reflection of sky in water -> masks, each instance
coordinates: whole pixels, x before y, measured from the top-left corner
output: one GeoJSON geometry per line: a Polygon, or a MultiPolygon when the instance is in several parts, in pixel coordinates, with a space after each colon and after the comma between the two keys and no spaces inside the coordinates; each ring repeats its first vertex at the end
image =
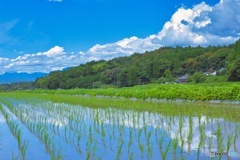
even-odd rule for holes
{"type": "MultiPolygon", "coordinates": [[[[226,145],[227,137],[233,133],[235,129],[236,125],[235,123],[229,122],[226,127],[223,119],[214,119],[210,118],[207,122],[207,117],[203,115],[200,119],[197,117],[192,117],[191,121],[192,129],[192,137],[191,144],[188,144],[188,139],[187,139],[189,131],[190,125],[189,116],[182,117],[183,125],[181,130],[182,134],[180,136],[180,125],[179,125],[181,117],[174,117],[170,122],[170,117],[155,113],[140,112],[130,111],[125,111],[114,109],[108,109],[111,115],[111,119],[107,118],[109,113],[106,113],[106,109],[99,109],[83,108],[80,106],[71,106],[74,107],[80,107],[85,113],[84,115],[80,114],[78,115],[84,116],[84,120],[87,125],[93,118],[91,112],[95,112],[95,111],[99,112],[99,121],[101,121],[105,124],[114,125],[120,124],[126,127],[140,129],[146,126],[155,128],[159,128],[165,130],[172,140],[177,137],[179,141],[179,146],[181,146],[181,142],[180,140],[182,136],[184,142],[183,148],[186,152],[190,150],[197,151],[200,140],[201,133],[200,132],[199,126],[205,124],[205,145],[202,147],[206,149],[201,150],[202,153],[206,153],[208,156],[209,152],[208,147],[209,141],[211,138],[212,144],[211,151],[217,151],[217,136],[214,134],[217,130],[218,123],[223,128],[222,133],[224,137],[224,145],[226,145]],[[119,118],[119,121],[116,120],[119,118]]],[[[65,117],[63,122],[58,120],[59,117],[55,118],[51,117],[48,117],[46,122],[61,126],[67,125],[68,121],[65,117]]],[[[43,113],[37,111],[36,114],[39,115],[43,115],[43,113]]],[[[57,107],[65,104],[53,104],[57,107]]],[[[240,140],[238,137],[237,143],[239,146],[240,140]]],[[[233,145],[230,149],[230,151],[234,151],[233,145]]]]}
{"type": "MultiPolygon", "coordinates": [[[[216,134],[218,123],[222,127],[222,134],[225,138],[224,139],[225,143],[222,144],[226,145],[227,137],[233,134],[236,128],[236,124],[231,122],[227,122],[226,127],[223,119],[212,119],[208,121],[206,116],[202,116],[199,121],[199,117],[192,117],[191,122],[192,120],[192,138],[191,145],[187,144],[188,139],[187,139],[189,131],[190,126],[189,117],[186,116],[182,118],[183,122],[182,131],[182,136],[185,143],[183,147],[184,151],[188,151],[189,149],[197,151],[200,140],[201,133],[200,132],[199,125],[205,124],[205,135],[206,137],[205,142],[205,146],[202,147],[206,149],[206,151],[202,150],[203,153],[210,154],[207,148],[209,143],[210,138],[212,140],[212,144],[211,151],[217,151],[217,138],[216,134]]],[[[164,129],[172,139],[177,138],[179,141],[179,146],[181,145],[180,138],[181,140],[180,129],[180,124],[179,126],[180,117],[174,117],[174,123],[170,121],[170,116],[164,116],[160,114],[152,113],[150,114],[142,112],[140,113],[131,111],[131,113],[123,112],[119,114],[120,111],[113,109],[112,115],[110,116],[115,117],[110,120],[105,120],[104,116],[100,116],[105,123],[113,125],[117,123],[113,119],[120,117],[119,123],[128,127],[142,128],[146,125],[151,127],[164,129]],[[135,125],[133,123],[136,117],[140,118],[139,119],[135,125]],[[128,116],[127,114],[131,114],[133,116],[128,116]],[[145,119],[145,123],[144,123],[143,119],[145,119]]],[[[240,144],[240,138],[238,138],[237,143],[238,147],[240,144]]],[[[230,149],[230,151],[234,151],[233,145],[230,149]]]]}
{"type": "MultiPolygon", "coordinates": [[[[39,111],[35,111],[35,116],[38,117],[45,117],[47,118],[43,120],[47,121],[45,122],[59,127],[63,127],[67,125],[68,123],[68,122],[67,118],[61,118],[62,120],[59,119],[59,115],[57,118],[56,115],[54,117],[48,116],[43,112],[39,111]]],[[[36,119],[34,122],[38,123],[42,121],[40,119],[36,119]]],[[[22,114],[26,117],[29,115],[26,114],[22,114]]]]}
{"type": "MultiPolygon", "coordinates": [[[[20,153],[19,148],[16,137],[14,137],[4,117],[0,111],[0,160],[2,160],[21,159],[20,157],[20,153]]],[[[5,105],[2,105],[5,110],[10,116],[9,120],[13,122],[16,122],[21,130],[21,134],[22,141],[24,141],[28,142],[27,152],[31,154],[27,154],[26,159],[42,160],[43,159],[50,159],[50,156],[43,150],[45,150],[43,144],[41,144],[37,138],[31,133],[29,131],[26,127],[27,126],[22,125],[17,117],[11,112],[7,109],[5,105]]]]}
{"type": "Polygon", "coordinates": [[[5,122],[5,119],[1,113],[0,116],[0,124],[5,122]]]}
{"type": "MultiPolygon", "coordinates": [[[[219,124],[222,128],[222,134],[224,137],[224,145],[226,145],[227,137],[233,133],[234,133],[236,127],[236,123],[230,122],[224,122],[224,119],[208,118],[203,115],[200,119],[197,117],[191,117],[191,121],[188,116],[181,117],[177,116],[174,117],[166,116],[156,113],[138,112],[130,110],[104,109],[95,109],[73,105],[65,104],[60,104],[48,102],[46,102],[39,104],[22,104],[18,106],[22,108],[23,116],[33,123],[46,123],[58,127],[60,131],[59,135],[66,138],[65,132],[69,136],[77,134],[69,126],[70,121],[69,117],[73,116],[72,120],[74,125],[81,125],[77,123],[84,123],[86,126],[86,136],[88,136],[89,128],[96,125],[101,126],[102,122],[107,132],[116,126],[124,126],[126,133],[124,141],[128,142],[129,138],[127,134],[132,130],[137,133],[140,129],[147,127],[149,131],[155,132],[157,130],[167,133],[166,139],[170,139],[178,138],[178,146],[181,146],[181,137],[184,142],[183,148],[184,152],[194,152],[196,155],[201,136],[199,127],[204,124],[205,134],[205,146],[202,147],[201,153],[207,156],[209,155],[208,145],[210,138],[212,141],[211,151],[217,151],[217,136],[214,134],[217,130],[219,124]],[[192,139],[190,144],[188,144],[188,137],[190,125],[192,126],[192,139]],[[180,121],[184,122],[183,123],[181,131],[182,135],[180,133],[180,121]],[[95,120],[97,113],[99,120],[95,120]],[[52,110],[46,110],[50,106],[52,110]],[[81,122],[76,120],[80,117],[81,122]]],[[[68,145],[63,145],[64,150],[67,151],[70,157],[74,154],[71,150],[68,145]]],[[[5,122],[4,118],[0,113],[0,121],[1,123],[5,122]]],[[[156,146],[156,143],[152,136],[151,142],[156,146]]],[[[236,142],[238,147],[240,144],[240,137],[236,142]]],[[[102,139],[96,135],[95,135],[98,142],[102,139]]],[[[231,146],[230,151],[231,152],[235,151],[233,146],[231,146]]],[[[62,139],[60,145],[67,143],[62,139]]],[[[73,137],[73,144],[76,140],[76,137],[73,137]]],[[[104,152],[101,147],[99,152],[104,152]]],[[[146,142],[146,140],[142,136],[142,140],[146,142]]],[[[183,157],[187,159],[191,159],[191,157],[183,157]]],[[[88,140],[85,136],[85,143],[88,140]]],[[[59,141],[58,140],[55,136],[55,141],[59,141]]],[[[116,149],[118,147],[115,143],[116,149]]],[[[137,154],[140,151],[136,151],[137,154]]],[[[112,156],[107,158],[113,158],[112,156]]],[[[158,155],[159,151],[157,151],[158,155]]]]}

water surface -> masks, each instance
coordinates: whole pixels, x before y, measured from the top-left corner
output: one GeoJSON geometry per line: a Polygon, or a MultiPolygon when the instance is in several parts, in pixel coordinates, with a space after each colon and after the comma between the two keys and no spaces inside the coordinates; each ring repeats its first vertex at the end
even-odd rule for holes
{"type": "MultiPolygon", "coordinates": [[[[67,103],[56,103],[46,100],[32,100],[34,101],[6,98],[2,98],[1,103],[2,107],[0,115],[0,159],[6,160],[14,158],[21,159],[21,151],[17,139],[9,128],[12,122],[16,123],[22,132],[21,143],[28,142],[25,158],[38,160],[47,159],[64,159],[68,160],[77,159],[181,159],[211,159],[210,153],[226,152],[231,153],[231,156],[222,156],[221,159],[240,159],[240,125],[239,121],[229,120],[219,114],[212,116],[201,114],[196,115],[192,113],[186,115],[167,113],[131,110],[132,109],[119,109],[111,107],[107,108],[103,108],[74,105],[67,103]],[[9,117],[7,122],[6,114],[9,117]]],[[[174,103],[174,107],[181,107],[174,103]]],[[[220,156],[215,156],[214,158],[218,159],[220,156]]],[[[160,103],[158,105],[167,105],[160,103]]]]}

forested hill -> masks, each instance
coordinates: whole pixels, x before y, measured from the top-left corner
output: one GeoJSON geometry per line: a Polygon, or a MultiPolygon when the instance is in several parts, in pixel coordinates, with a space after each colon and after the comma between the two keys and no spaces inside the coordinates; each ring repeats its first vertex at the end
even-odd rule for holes
{"type": "Polygon", "coordinates": [[[236,43],[228,46],[210,46],[205,48],[199,47],[178,47],[174,48],[168,47],[161,48],[154,51],[141,54],[136,53],[129,57],[123,57],[117,58],[107,61],[103,60],[99,61],[92,61],[86,64],[81,64],[80,66],[74,67],[64,71],[59,71],[51,72],[48,76],[36,80],[35,85],[37,88],[54,89],[63,88],[61,89],[82,88],[93,88],[108,85],[112,85],[120,87],[137,85],[138,84],[146,84],[152,82],[156,82],[160,83],[165,82],[175,82],[177,78],[184,75],[188,75],[188,81],[199,82],[209,81],[213,80],[218,81],[240,81],[240,39],[236,43]],[[206,72],[212,72],[217,71],[217,75],[212,78],[206,75],[206,72]]]}

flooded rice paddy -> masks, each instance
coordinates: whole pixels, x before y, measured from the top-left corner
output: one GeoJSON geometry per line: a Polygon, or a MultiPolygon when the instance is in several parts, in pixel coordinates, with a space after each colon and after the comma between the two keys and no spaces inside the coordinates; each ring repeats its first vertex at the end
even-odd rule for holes
{"type": "MultiPolygon", "coordinates": [[[[182,107],[180,104],[163,104],[159,103],[153,105],[164,105],[166,108],[171,105],[172,109],[167,112],[156,112],[147,110],[123,109],[111,106],[107,107],[92,107],[85,105],[65,103],[33,98],[23,99],[19,99],[0,97],[0,160],[23,159],[45,160],[52,159],[64,159],[68,160],[83,159],[117,159],[142,160],[151,159],[184,159],[188,160],[197,159],[240,159],[240,122],[238,117],[227,118],[220,109],[218,116],[214,115],[201,113],[195,114],[195,112],[185,111],[184,114],[171,114],[175,112],[174,108],[182,107]]],[[[147,107],[152,106],[149,102],[147,107]]],[[[143,102],[141,108],[145,107],[143,102]]],[[[236,108],[236,112],[240,109],[236,108]]],[[[91,104],[91,98],[89,100],[91,104]]]]}

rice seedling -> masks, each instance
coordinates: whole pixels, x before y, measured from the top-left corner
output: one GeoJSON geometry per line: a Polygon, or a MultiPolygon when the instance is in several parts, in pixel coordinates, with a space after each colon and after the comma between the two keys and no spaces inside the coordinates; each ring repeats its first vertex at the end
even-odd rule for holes
{"type": "Polygon", "coordinates": [[[143,159],[144,152],[145,148],[144,149],[144,144],[140,143],[139,142],[139,146],[141,159],[143,159]]]}
{"type": "Polygon", "coordinates": [[[228,135],[227,140],[227,151],[229,154],[229,151],[234,139],[234,135],[228,135]]]}
{"type": "Polygon", "coordinates": [[[209,154],[211,151],[211,149],[213,145],[213,137],[209,137],[208,140],[208,146],[209,154]]]}
{"type": "Polygon", "coordinates": [[[184,139],[181,135],[180,137],[180,141],[181,145],[180,143],[181,148],[180,151],[181,155],[183,155],[184,149],[183,150],[185,143],[184,139]]]}
{"type": "Polygon", "coordinates": [[[134,152],[132,152],[128,154],[128,156],[129,160],[134,160],[134,152]]]}
{"type": "Polygon", "coordinates": [[[81,154],[83,153],[81,149],[81,136],[79,134],[77,137],[77,152],[81,154]]]}
{"type": "Polygon", "coordinates": [[[171,147],[172,140],[171,142],[170,140],[166,148],[162,153],[161,156],[162,156],[162,160],[166,160],[167,158],[168,152],[170,151],[171,147]]]}
{"type": "Polygon", "coordinates": [[[218,122],[217,127],[217,133],[216,131],[217,139],[217,147],[219,152],[223,152],[224,151],[224,147],[223,143],[224,137],[222,135],[222,128],[220,124],[218,122]]]}
{"type": "Polygon", "coordinates": [[[15,160],[19,159],[19,156],[15,156],[13,151],[12,150],[11,160],[15,160]]]}
{"type": "MultiPolygon", "coordinates": [[[[157,159],[169,159],[169,153],[172,153],[172,159],[181,159],[185,158],[185,151],[192,152],[191,142],[197,138],[204,142],[198,144],[198,153],[186,155],[192,159],[195,155],[200,159],[207,138],[209,150],[214,146],[214,139],[210,139],[206,133],[207,129],[211,129],[206,122],[210,122],[214,130],[214,123],[222,116],[224,121],[233,120],[237,121],[237,108],[227,110],[219,107],[218,109],[192,105],[184,103],[183,105],[176,103],[160,103],[153,99],[151,103],[142,100],[132,101],[125,99],[120,100],[114,98],[111,100],[103,97],[99,98],[72,95],[32,94],[36,98],[34,102],[29,101],[29,94],[22,93],[19,95],[14,95],[5,97],[5,101],[16,101],[15,106],[9,107],[31,132],[43,142],[52,158],[63,157],[63,153],[67,147],[72,147],[81,159],[96,159],[100,157],[105,160],[105,156],[110,150],[114,154],[112,158],[121,159],[124,155],[131,159],[138,158],[134,154],[140,152],[141,159],[151,159],[153,155],[157,159]],[[160,150],[160,154],[157,155],[155,149],[157,146],[160,150]],[[233,116],[227,116],[229,112],[233,112],[233,116]],[[66,147],[61,151],[60,145],[66,147]],[[157,143],[151,141],[155,138],[157,143]],[[194,122],[198,120],[198,125],[194,122]],[[168,136],[173,140],[171,141],[168,136]]],[[[235,142],[237,146],[239,133],[234,132],[230,137],[228,134],[228,144],[223,137],[223,133],[226,127],[222,128],[221,127],[216,130],[222,132],[218,138],[217,146],[224,148],[225,141],[227,150],[231,144],[235,142]]]]}
{"type": "Polygon", "coordinates": [[[193,117],[189,116],[189,130],[187,138],[188,146],[188,151],[190,154],[191,150],[191,146],[193,135],[193,123],[192,118],[193,117]]]}
{"type": "Polygon", "coordinates": [[[26,158],[26,153],[28,145],[29,142],[25,140],[23,140],[22,135],[22,130],[20,128],[18,123],[10,118],[10,111],[6,110],[8,109],[4,107],[4,108],[1,106],[0,110],[3,114],[6,120],[8,126],[13,136],[17,139],[18,147],[20,151],[21,155],[21,159],[25,160],[26,158]]]}
{"type": "Polygon", "coordinates": [[[204,143],[200,140],[198,145],[197,152],[197,159],[199,160],[200,159],[200,155],[203,144],[204,143]]]}
{"type": "Polygon", "coordinates": [[[172,146],[173,152],[172,150],[173,154],[173,159],[176,160],[177,158],[177,151],[178,143],[178,139],[176,136],[172,141],[172,146]]]}
{"type": "Polygon", "coordinates": [[[141,134],[143,130],[142,128],[138,130],[138,137],[137,135],[138,142],[140,142],[141,134]]]}
{"type": "Polygon", "coordinates": [[[150,159],[152,158],[152,153],[153,155],[152,151],[153,153],[152,148],[152,144],[148,143],[147,146],[147,158],[150,159]]]}
{"type": "Polygon", "coordinates": [[[122,141],[118,148],[116,158],[116,160],[119,160],[122,153],[122,149],[124,142],[125,141],[122,141]]]}
{"type": "Polygon", "coordinates": [[[132,132],[132,130],[130,130],[129,136],[128,149],[128,154],[130,154],[130,149],[133,143],[132,132]]]}
{"type": "Polygon", "coordinates": [[[91,154],[92,154],[90,150],[88,150],[87,153],[86,160],[90,160],[91,158],[91,154]]]}
{"type": "Polygon", "coordinates": [[[180,136],[182,136],[182,132],[183,124],[183,119],[182,115],[179,119],[179,130],[180,136]]]}
{"type": "Polygon", "coordinates": [[[240,128],[239,124],[237,124],[235,130],[233,139],[234,147],[235,151],[237,151],[237,148],[236,143],[239,136],[240,128]]]}

